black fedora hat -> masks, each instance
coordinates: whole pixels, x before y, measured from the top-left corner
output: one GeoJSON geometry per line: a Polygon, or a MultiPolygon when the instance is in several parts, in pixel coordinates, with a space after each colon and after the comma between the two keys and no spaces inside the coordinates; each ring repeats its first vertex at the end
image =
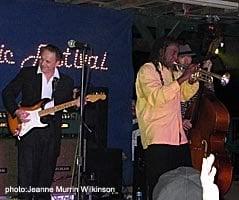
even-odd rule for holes
{"type": "Polygon", "coordinates": [[[189,56],[195,56],[196,55],[192,50],[188,44],[184,44],[186,45],[179,45],[179,51],[178,55],[180,56],[184,56],[188,55],[189,56]]]}

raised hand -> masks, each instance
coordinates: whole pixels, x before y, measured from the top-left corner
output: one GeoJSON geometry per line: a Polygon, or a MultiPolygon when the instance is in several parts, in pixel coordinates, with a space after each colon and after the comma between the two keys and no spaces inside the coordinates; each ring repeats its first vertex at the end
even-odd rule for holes
{"type": "Polygon", "coordinates": [[[203,158],[203,160],[201,174],[200,178],[201,180],[203,191],[203,200],[219,200],[219,191],[218,187],[214,182],[214,178],[216,174],[216,169],[213,165],[215,158],[213,154],[210,154],[207,158],[203,158]]]}
{"type": "Polygon", "coordinates": [[[198,81],[194,78],[192,78],[192,74],[193,74],[197,71],[198,65],[194,64],[192,64],[188,66],[183,73],[177,80],[180,85],[184,82],[184,81],[189,80],[189,83],[192,84],[196,81],[198,81]]]}

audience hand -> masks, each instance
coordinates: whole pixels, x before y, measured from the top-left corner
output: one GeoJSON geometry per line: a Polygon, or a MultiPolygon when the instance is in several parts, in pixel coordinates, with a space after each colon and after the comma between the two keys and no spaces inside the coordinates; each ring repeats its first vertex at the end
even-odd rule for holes
{"type": "Polygon", "coordinates": [[[210,154],[207,158],[203,158],[203,160],[201,174],[200,178],[201,180],[203,191],[203,200],[219,200],[219,191],[218,187],[214,182],[214,178],[216,174],[216,168],[213,166],[212,166],[215,159],[214,155],[212,154],[210,154]]]}

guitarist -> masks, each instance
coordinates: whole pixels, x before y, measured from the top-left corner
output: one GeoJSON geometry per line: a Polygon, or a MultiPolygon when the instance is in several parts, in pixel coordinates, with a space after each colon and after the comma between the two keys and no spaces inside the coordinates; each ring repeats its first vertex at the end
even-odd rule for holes
{"type": "MultiPolygon", "coordinates": [[[[16,117],[23,123],[29,121],[29,113],[25,110],[22,107],[28,107],[33,105],[45,97],[53,100],[45,105],[45,108],[60,104],[71,100],[74,83],[72,79],[59,71],[57,67],[60,63],[62,58],[62,53],[56,46],[49,44],[41,48],[39,64],[37,67],[23,67],[12,81],[5,88],[2,93],[3,101],[7,111],[11,114],[12,117],[16,117]],[[16,99],[21,94],[21,108],[18,104],[16,99]]],[[[27,190],[31,187],[36,188],[50,188],[52,183],[58,155],[60,151],[61,129],[61,112],[57,112],[46,116],[41,120],[49,125],[43,128],[33,128],[23,137],[18,142],[18,185],[26,191],[19,194],[19,199],[50,199],[50,191],[43,191],[36,193],[27,190]]]]}

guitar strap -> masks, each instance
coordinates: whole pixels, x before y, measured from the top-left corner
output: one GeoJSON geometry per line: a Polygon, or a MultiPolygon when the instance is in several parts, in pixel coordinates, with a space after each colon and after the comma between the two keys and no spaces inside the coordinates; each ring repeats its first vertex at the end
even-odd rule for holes
{"type": "Polygon", "coordinates": [[[54,99],[56,88],[59,81],[59,78],[55,77],[54,76],[52,83],[52,94],[51,99],[54,99]]]}

